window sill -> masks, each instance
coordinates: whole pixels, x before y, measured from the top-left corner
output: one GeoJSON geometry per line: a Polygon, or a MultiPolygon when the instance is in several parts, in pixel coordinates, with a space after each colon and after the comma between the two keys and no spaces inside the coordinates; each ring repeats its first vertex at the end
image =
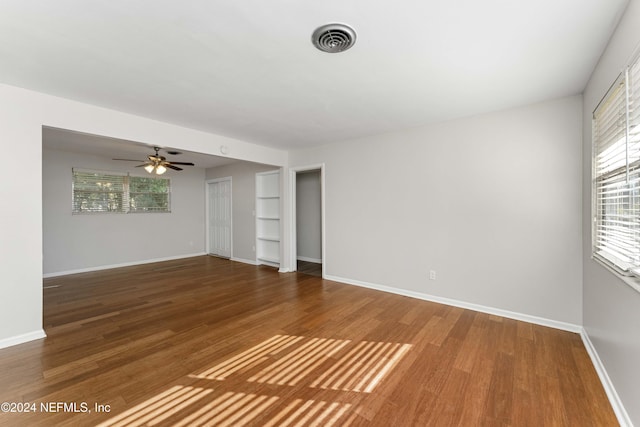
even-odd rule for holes
{"type": "Polygon", "coordinates": [[[626,275],[622,274],[613,267],[607,260],[600,257],[596,255],[592,255],[592,259],[609,271],[615,276],[621,280],[629,286],[636,291],[640,293],[640,278],[632,275],[626,275]]]}
{"type": "Polygon", "coordinates": [[[133,210],[129,211],[92,211],[94,212],[89,211],[75,212],[72,211],[72,215],[90,215],[88,216],[95,215],[126,215],[131,214],[135,215],[140,214],[156,214],[171,213],[170,210],[163,211],[157,210],[147,210],[149,211],[141,210],[133,210]]]}

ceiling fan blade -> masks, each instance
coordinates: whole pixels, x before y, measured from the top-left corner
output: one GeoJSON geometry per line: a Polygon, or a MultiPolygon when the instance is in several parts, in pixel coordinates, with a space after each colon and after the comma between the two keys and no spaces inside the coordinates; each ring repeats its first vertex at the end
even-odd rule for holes
{"type": "Polygon", "coordinates": [[[143,167],[151,165],[151,163],[147,162],[136,166],[134,167],[143,167]]]}
{"type": "Polygon", "coordinates": [[[184,169],[171,165],[173,164],[167,163],[163,163],[164,166],[171,169],[181,171],[179,170],[183,170],[184,169]]]}
{"type": "Polygon", "coordinates": [[[142,162],[142,160],[126,159],[115,158],[111,160],[124,161],[129,161],[142,162]]]}
{"type": "Polygon", "coordinates": [[[175,165],[180,165],[195,166],[194,163],[188,162],[177,162],[171,161],[168,163],[175,165]]]}

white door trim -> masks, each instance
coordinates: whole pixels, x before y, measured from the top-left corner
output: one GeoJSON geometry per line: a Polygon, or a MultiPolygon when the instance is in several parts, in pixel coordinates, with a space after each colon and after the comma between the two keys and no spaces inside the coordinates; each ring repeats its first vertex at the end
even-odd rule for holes
{"type": "Polygon", "coordinates": [[[230,259],[233,258],[233,194],[232,177],[230,176],[219,178],[206,180],[205,191],[205,229],[206,253],[211,255],[210,240],[210,232],[209,219],[210,211],[209,207],[210,203],[209,188],[210,184],[227,181],[229,181],[230,189],[230,208],[231,212],[230,219],[231,222],[230,227],[230,259]]]}
{"type": "Polygon", "coordinates": [[[289,259],[290,271],[297,271],[297,231],[296,208],[296,179],[297,173],[318,170],[320,171],[321,201],[321,225],[322,265],[322,277],[325,279],[327,262],[325,237],[326,233],[325,212],[325,163],[289,168],[289,213],[290,217],[289,226],[290,226],[289,241],[290,255],[289,259]]]}

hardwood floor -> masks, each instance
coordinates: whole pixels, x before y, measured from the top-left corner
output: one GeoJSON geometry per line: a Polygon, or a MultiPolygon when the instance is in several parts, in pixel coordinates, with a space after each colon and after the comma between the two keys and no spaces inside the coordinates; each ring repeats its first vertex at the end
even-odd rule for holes
{"type": "Polygon", "coordinates": [[[0,350],[0,402],[35,403],[30,413],[0,413],[0,426],[134,426],[138,425],[375,426],[612,426],[618,424],[579,335],[462,309],[332,282],[302,274],[278,274],[275,270],[205,256],[44,280],[44,325],[49,338],[0,350]]]}

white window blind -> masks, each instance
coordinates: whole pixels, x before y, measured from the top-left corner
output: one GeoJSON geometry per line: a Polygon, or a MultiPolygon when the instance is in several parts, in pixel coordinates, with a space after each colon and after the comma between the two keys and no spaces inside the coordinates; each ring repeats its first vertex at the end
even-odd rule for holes
{"type": "Polygon", "coordinates": [[[125,181],[126,176],[122,175],[85,171],[74,170],[73,171],[73,192],[72,207],[73,213],[116,212],[126,212],[125,181]]]}
{"type": "Polygon", "coordinates": [[[129,177],[129,212],[169,212],[170,198],[170,183],[169,179],[145,177],[129,177]]]}
{"type": "Polygon", "coordinates": [[[131,213],[154,212],[170,212],[170,180],[165,178],[143,177],[138,177],[108,172],[92,171],[73,169],[72,189],[72,210],[73,214],[88,213],[131,213]]]}
{"type": "Polygon", "coordinates": [[[593,255],[624,273],[640,275],[640,107],[640,61],[637,60],[621,74],[593,114],[594,166],[594,212],[593,255]]]}

